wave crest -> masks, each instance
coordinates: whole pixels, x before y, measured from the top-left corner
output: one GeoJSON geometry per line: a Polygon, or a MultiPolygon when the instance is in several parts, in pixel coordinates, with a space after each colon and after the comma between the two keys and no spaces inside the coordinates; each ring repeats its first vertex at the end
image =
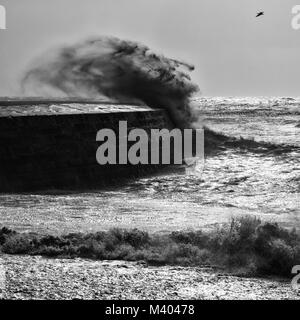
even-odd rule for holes
{"type": "Polygon", "coordinates": [[[122,40],[111,37],[101,37],[96,39],[88,40],[66,47],[60,48],[49,53],[34,62],[34,66],[27,71],[22,81],[23,92],[38,95],[54,97],[61,96],[66,97],[87,97],[111,99],[115,101],[125,101],[142,102],[150,107],[167,109],[173,122],[180,128],[192,127],[197,120],[197,116],[190,104],[190,97],[199,90],[198,86],[192,82],[188,72],[192,71],[194,67],[186,63],[159,55],[151,51],[148,47],[136,42],[122,40]]]}

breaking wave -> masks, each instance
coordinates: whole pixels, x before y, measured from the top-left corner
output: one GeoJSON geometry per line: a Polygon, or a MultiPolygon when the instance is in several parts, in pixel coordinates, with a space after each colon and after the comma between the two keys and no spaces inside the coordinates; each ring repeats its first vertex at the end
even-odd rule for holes
{"type": "Polygon", "coordinates": [[[231,137],[214,131],[207,127],[205,127],[205,151],[209,153],[223,151],[229,149],[237,149],[246,150],[254,153],[261,154],[267,154],[280,155],[290,153],[295,151],[300,152],[300,147],[295,145],[281,144],[275,144],[270,142],[256,141],[254,139],[250,139],[231,137]]]}
{"type": "Polygon", "coordinates": [[[112,37],[101,37],[96,39],[87,40],[76,44],[51,51],[34,62],[34,66],[27,71],[22,81],[22,89],[25,94],[38,95],[53,97],[80,97],[113,99],[120,102],[124,101],[141,102],[151,107],[158,108],[166,108],[175,125],[180,128],[194,127],[198,117],[190,103],[190,99],[199,89],[197,85],[192,82],[188,73],[194,69],[192,65],[156,54],[147,47],[136,42],[122,40],[112,37]]]}

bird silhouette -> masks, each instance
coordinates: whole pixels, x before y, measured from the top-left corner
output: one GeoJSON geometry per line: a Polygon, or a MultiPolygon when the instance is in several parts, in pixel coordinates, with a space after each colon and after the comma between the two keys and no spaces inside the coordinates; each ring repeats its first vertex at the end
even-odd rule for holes
{"type": "Polygon", "coordinates": [[[256,18],[264,15],[264,12],[259,12],[258,14],[257,12],[256,18]]]}

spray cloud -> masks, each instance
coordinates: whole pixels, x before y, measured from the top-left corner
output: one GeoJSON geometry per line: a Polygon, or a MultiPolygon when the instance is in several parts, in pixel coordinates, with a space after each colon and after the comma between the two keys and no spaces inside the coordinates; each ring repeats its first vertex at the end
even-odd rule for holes
{"type": "Polygon", "coordinates": [[[32,68],[27,71],[22,81],[22,88],[25,93],[36,94],[51,97],[78,97],[108,99],[121,102],[141,102],[151,107],[158,108],[165,108],[176,125],[180,128],[192,127],[198,118],[190,105],[190,97],[200,89],[192,82],[188,73],[195,68],[186,63],[164,57],[151,51],[148,47],[135,42],[122,40],[112,37],[100,37],[100,38],[88,40],[69,46],[54,50],[37,60],[32,68]]]}

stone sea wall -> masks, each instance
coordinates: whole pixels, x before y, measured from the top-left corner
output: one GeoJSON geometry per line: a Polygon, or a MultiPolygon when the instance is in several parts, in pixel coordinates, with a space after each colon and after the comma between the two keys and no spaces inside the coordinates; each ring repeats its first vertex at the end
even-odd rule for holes
{"type": "Polygon", "coordinates": [[[96,134],[100,129],[109,128],[118,133],[119,121],[127,121],[128,129],[141,128],[148,130],[152,128],[172,128],[173,126],[168,116],[164,110],[139,106],[106,104],[100,103],[69,103],[65,102],[52,104],[48,101],[22,103],[14,102],[5,103],[0,101],[0,192],[19,192],[37,190],[60,189],[91,189],[116,183],[123,178],[133,177],[158,169],[150,165],[99,165],[96,160],[96,151],[101,143],[96,141],[96,134]]]}

